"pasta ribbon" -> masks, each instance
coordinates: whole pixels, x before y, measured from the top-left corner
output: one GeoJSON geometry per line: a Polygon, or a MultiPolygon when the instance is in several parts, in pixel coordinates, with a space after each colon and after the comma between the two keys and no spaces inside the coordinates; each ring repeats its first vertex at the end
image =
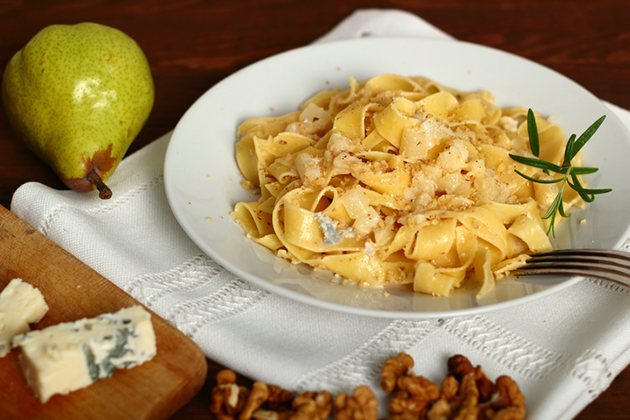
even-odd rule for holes
{"type": "MultiPolygon", "coordinates": [[[[557,194],[557,184],[535,184],[516,174],[515,169],[534,178],[547,179],[551,177],[539,169],[517,163],[508,154],[530,155],[525,107],[498,108],[492,94],[485,90],[464,93],[422,76],[412,77],[384,73],[362,83],[350,78],[349,88],[319,91],[294,112],[276,118],[256,117],[243,122],[237,129],[236,160],[249,188],[261,188],[259,201],[237,203],[232,214],[249,238],[294,263],[305,263],[317,269],[330,270],[346,279],[368,286],[407,284],[417,292],[446,297],[466,281],[478,281],[478,297],[487,293],[512,270],[524,264],[529,254],[551,249],[543,216],[557,194]]],[[[562,127],[537,114],[542,159],[559,164],[567,142],[562,127]]],[[[566,192],[564,208],[584,205],[579,195],[566,192]]]]}

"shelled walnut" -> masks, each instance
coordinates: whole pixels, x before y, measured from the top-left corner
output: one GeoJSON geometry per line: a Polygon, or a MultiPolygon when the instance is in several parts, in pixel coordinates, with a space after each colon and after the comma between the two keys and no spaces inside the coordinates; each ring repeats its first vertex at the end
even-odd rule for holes
{"type": "MultiPolygon", "coordinates": [[[[404,352],[387,359],[381,371],[381,389],[391,394],[388,420],[522,420],[525,416],[525,399],[515,382],[507,376],[499,376],[494,384],[479,366],[474,367],[468,359],[460,354],[447,359],[448,373],[439,386],[423,376],[416,376],[412,370],[414,363],[413,358],[404,352]]],[[[212,389],[210,410],[218,420],[324,420],[331,418],[338,420],[378,420],[378,400],[372,390],[366,385],[356,387],[351,395],[340,393],[335,398],[327,391],[294,393],[277,386],[255,381],[250,389],[236,384],[236,376],[233,371],[223,370],[217,376],[217,385],[212,389]]]]}
{"type": "Polygon", "coordinates": [[[305,392],[297,395],[293,401],[292,408],[294,412],[290,417],[291,419],[298,420],[325,420],[329,418],[332,412],[332,395],[327,391],[320,392],[305,392]]]}
{"type": "Polygon", "coordinates": [[[378,401],[372,390],[367,386],[358,386],[353,392],[352,396],[349,396],[345,393],[338,394],[334,401],[337,412],[335,418],[337,420],[378,420],[378,401]]]}
{"type": "Polygon", "coordinates": [[[245,405],[249,392],[247,388],[236,384],[236,374],[230,370],[222,370],[217,375],[217,385],[211,390],[211,398],[210,411],[218,420],[225,420],[234,419],[236,415],[242,411],[245,405]]]}
{"type": "Polygon", "coordinates": [[[381,371],[381,388],[386,392],[392,392],[396,386],[397,379],[402,376],[407,374],[412,367],[413,369],[414,363],[413,358],[409,355],[405,353],[400,353],[396,357],[387,359],[381,371]]]}

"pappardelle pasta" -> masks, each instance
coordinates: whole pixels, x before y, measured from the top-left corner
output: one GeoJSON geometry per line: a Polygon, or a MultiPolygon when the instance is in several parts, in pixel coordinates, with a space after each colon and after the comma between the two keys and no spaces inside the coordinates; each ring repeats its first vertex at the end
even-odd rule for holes
{"type": "MultiPolygon", "coordinates": [[[[523,264],[529,254],[552,249],[546,233],[549,221],[541,219],[558,193],[558,185],[533,183],[515,173],[515,169],[533,178],[546,179],[550,176],[540,169],[514,162],[508,153],[533,156],[529,148],[525,107],[496,107],[493,95],[486,90],[463,92],[442,85],[428,78],[383,74],[361,83],[351,77],[348,89],[323,90],[308,100],[296,111],[282,116],[250,118],[237,129],[236,158],[244,178],[243,187],[261,190],[258,202],[237,202],[233,215],[249,238],[294,263],[305,263],[317,269],[325,269],[365,286],[413,284],[413,291],[445,297],[470,277],[481,282],[478,297],[493,289],[495,281],[523,264]]],[[[540,142],[540,158],[559,165],[567,141],[562,127],[536,113],[540,142]]],[[[585,204],[579,195],[572,190],[564,192],[564,209],[585,204]]]]}

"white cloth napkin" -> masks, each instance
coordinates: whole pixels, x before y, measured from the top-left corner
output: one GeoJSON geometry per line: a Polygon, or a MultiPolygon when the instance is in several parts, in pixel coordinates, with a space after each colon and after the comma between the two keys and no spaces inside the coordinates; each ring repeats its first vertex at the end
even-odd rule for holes
{"type": "MultiPolygon", "coordinates": [[[[454,354],[464,354],[476,365],[481,365],[492,381],[504,373],[515,379],[527,398],[529,419],[571,419],[608,387],[613,378],[630,363],[630,289],[587,279],[557,294],[509,309],[474,316],[426,320],[390,320],[347,315],[312,307],[268,293],[238,279],[201,252],[182,231],[169,208],[164,191],[163,164],[170,133],[124,159],[109,182],[116,195],[109,202],[98,199],[96,194],[54,190],[38,183],[26,183],[15,192],[10,210],[183,331],[201,347],[208,357],[247,376],[296,391],[327,389],[332,392],[350,391],[360,384],[369,384],[381,398],[381,414],[386,414],[386,402],[379,388],[379,371],[385,359],[405,350],[416,360],[415,372],[439,383],[446,373],[446,359],[454,354]]],[[[440,38],[451,38],[415,15],[396,10],[358,10],[316,42],[328,42],[349,37],[399,35],[440,38]]],[[[630,127],[630,113],[610,105],[612,110],[630,127]]]]}

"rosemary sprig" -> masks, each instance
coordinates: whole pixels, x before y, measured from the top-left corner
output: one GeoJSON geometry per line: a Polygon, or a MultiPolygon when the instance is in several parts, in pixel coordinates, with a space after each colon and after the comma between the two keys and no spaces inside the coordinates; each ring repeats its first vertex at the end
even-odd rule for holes
{"type": "Polygon", "coordinates": [[[511,154],[509,156],[518,163],[542,169],[544,173],[554,172],[563,176],[549,180],[544,180],[531,177],[515,169],[519,175],[532,182],[543,184],[560,183],[559,192],[546,213],[542,218],[551,219],[547,235],[550,231],[555,238],[555,221],[558,213],[565,218],[569,217],[571,213],[566,213],[563,204],[563,195],[565,186],[568,185],[579,194],[582,199],[587,202],[593,202],[596,195],[612,191],[612,189],[592,189],[584,188],[578,179],[578,175],[584,175],[596,172],[599,168],[573,166],[571,162],[597,130],[604,121],[605,116],[601,117],[590,126],[578,137],[574,134],[569,137],[565,148],[563,160],[561,166],[546,161],[538,158],[540,151],[538,129],[533,111],[529,108],[527,116],[527,123],[530,147],[532,152],[537,158],[533,158],[511,154]]]}

